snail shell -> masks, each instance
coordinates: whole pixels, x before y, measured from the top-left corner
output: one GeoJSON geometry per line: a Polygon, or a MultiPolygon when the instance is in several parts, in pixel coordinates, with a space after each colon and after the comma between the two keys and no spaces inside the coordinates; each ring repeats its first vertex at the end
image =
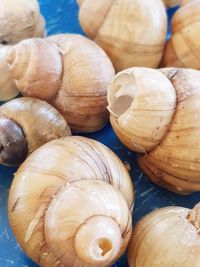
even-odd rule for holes
{"type": "Polygon", "coordinates": [[[17,5],[15,0],[0,0],[0,18],[1,22],[0,27],[0,43],[5,45],[8,44],[14,44],[24,39],[34,37],[43,37],[45,33],[45,21],[43,17],[40,13],[39,5],[37,0],[17,0],[17,5]]]}
{"type": "Polygon", "coordinates": [[[140,166],[153,182],[170,190],[180,194],[186,194],[200,190],[200,182],[199,178],[200,172],[200,144],[199,140],[200,128],[199,113],[200,115],[200,91],[199,87],[200,79],[200,72],[188,69],[163,69],[159,71],[145,68],[134,68],[123,71],[117,75],[109,87],[108,96],[111,123],[120,140],[131,150],[141,153],[139,157],[139,162],[140,166]]]}
{"type": "Polygon", "coordinates": [[[87,35],[98,43],[108,54],[116,70],[117,71],[136,66],[157,67],[159,64],[162,56],[166,34],[167,26],[167,18],[165,8],[163,2],[160,0],[115,0],[117,1],[109,0],[94,1],[92,0],[82,0],[78,2],[80,6],[79,18],[81,26],[87,35]]]}
{"type": "Polygon", "coordinates": [[[32,39],[24,41],[13,47],[8,58],[9,66],[12,76],[16,81],[17,86],[20,92],[24,95],[46,100],[58,109],[66,119],[74,132],[91,132],[101,129],[108,122],[107,103],[106,97],[108,85],[114,77],[114,69],[111,62],[103,50],[90,40],[82,36],[66,34],[67,35],[57,35],[44,39],[32,39]]]}
{"type": "Polygon", "coordinates": [[[179,267],[186,267],[199,266],[200,262],[200,239],[199,232],[200,226],[199,211],[200,205],[198,204],[192,210],[180,207],[166,207],[152,212],[144,217],[136,226],[134,230],[129,244],[128,255],[129,267],[156,267],[154,266],[170,267],[174,266],[179,267]]]}
{"type": "Polygon", "coordinates": [[[128,243],[131,233],[131,212],[133,205],[133,187],[128,173],[121,161],[112,151],[96,141],[81,137],[68,137],[51,141],[32,153],[19,169],[16,174],[9,195],[9,217],[11,226],[18,241],[28,256],[41,266],[67,266],[71,267],[110,266],[124,251],[128,243]]]}
{"type": "Polygon", "coordinates": [[[0,107],[0,135],[1,133],[0,144],[1,149],[0,152],[0,163],[7,165],[17,165],[21,163],[27,156],[29,154],[45,143],[51,140],[59,138],[65,136],[71,135],[70,129],[67,123],[60,113],[47,102],[36,99],[25,97],[9,101],[0,107]]]}
{"type": "Polygon", "coordinates": [[[172,19],[172,35],[171,39],[167,42],[163,56],[162,63],[162,67],[176,67],[189,68],[200,69],[200,41],[199,37],[200,25],[200,1],[196,0],[191,1],[184,1],[181,7],[174,15],[172,19]]]}

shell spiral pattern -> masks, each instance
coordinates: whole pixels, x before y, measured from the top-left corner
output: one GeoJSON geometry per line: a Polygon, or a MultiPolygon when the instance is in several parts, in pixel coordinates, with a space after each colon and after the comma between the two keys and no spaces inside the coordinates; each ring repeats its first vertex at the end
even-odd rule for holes
{"type": "Polygon", "coordinates": [[[121,256],[126,248],[132,232],[131,211],[133,206],[134,196],[132,183],[128,173],[123,164],[114,153],[99,142],[82,137],[68,137],[51,141],[40,148],[30,155],[16,173],[9,195],[9,217],[11,226],[18,241],[28,256],[41,266],[83,267],[110,266],[121,256]]]}
{"type": "Polygon", "coordinates": [[[200,122],[199,118],[200,110],[200,71],[189,69],[177,69],[173,68],[157,70],[142,68],[134,68],[123,71],[117,75],[109,87],[108,98],[111,123],[116,133],[120,139],[129,149],[140,153],[139,160],[139,164],[144,172],[148,175],[151,180],[157,184],[170,190],[180,194],[186,194],[200,190],[200,160],[200,141],[199,137],[200,131],[200,122]]]}
{"type": "Polygon", "coordinates": [[[68,122],[71,128],[75,132],[92,132],[101,129],[108,122],[107,101],[106,97],[107,93],[107,87],[113,78],[115,74],[113,66],[110,60],[103,50],[92,41],[83,36],[70,34],[50,36],[48,39],[41,39],[37,38],[23,41],[12,48],[8,57],[9,69],[12,76],[15,80],[19,91],[25,96],[33,97],[48,101],[52,105],[61,112],[68,122]]]}

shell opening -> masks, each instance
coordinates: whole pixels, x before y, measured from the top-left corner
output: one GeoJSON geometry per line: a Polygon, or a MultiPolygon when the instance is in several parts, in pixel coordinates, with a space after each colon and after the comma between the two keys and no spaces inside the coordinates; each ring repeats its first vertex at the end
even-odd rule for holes
{"type": "Polygon", "coordinates": [[[80,259],[85,263],[103,267],[103,266],[107,266],[116,258],[119,253],[122,241],[121,232],[119,227],[117,223],[112,219],[108,217],[102,216],[96,216],[89,218],[86,222],[82,224],[77,233],[76,233],[74,246],[77,254],[80,259]]]}
{"type": "Polygon", "coordinates": [[[129,74],[130,73],[120,73],[115,79],[109,88],[108,101],[109,104],[108,109],[113,116],[118,117],[125,113],[130,107],[133,103],[136,91],[136,81],[134,76],[129,74]]]}
{"type": "Polygon", "coordinates": [[[101,250],[102,250],[101,255],[102,257],[106,255],[108,252],[112,250],[112,243],[109,239],[103,238],[102,238],[98,240],[98,245],[101,250]]]}

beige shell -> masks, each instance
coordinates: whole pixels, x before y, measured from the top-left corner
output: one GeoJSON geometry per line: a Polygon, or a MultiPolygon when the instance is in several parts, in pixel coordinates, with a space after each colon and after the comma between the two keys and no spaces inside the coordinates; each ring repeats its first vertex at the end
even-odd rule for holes
{"type": "Polygon", "coordinates": [[[54,106],[61,112],[68,122],[73,131],[86,132],[90,132],[98,130],[105,126],[108,120],[107,103],[106,94],[107,96],[107,87],[113,78],[115,73],[111,62],[103,50],[90,40],[82,36],[66,34],[67,35],[57,35],[50,37],[45,40],[41,39],[32,39],[24,41],[13,47],[8,58],[9,66],[12,76],[16,81],[18,88],[23,95],[34,97],[46,100],[54,106]]]}
{"type": "Polygon", "coordinates": [[[41,266],[84,267],[109,266],[120,257],[126,248],[131,234],[131,213],[134,195],[132,183],[128,173],[123,164],[113,152],[99,142],[82,137],[68,137],[57,140],[51,141],[32,153],[19,169],[16,174],[9,195],[9,217],[11,226],[18,241],[28,256],[41,266]]]}
{"type": "Polygon", "coordinates": [[[153,182],[170,190],[180,194],[186,194],[200,190],[200,143],[199,139],[200,129],[200,122],[199,118],[200,110],[200,86],[200,72],[195,70],[185,69],[164,69],[160,71],[144,68],[133,68],[119,73],[109,87],[108,94],[109,109],[111,113],[110,117],[113,128],[120,139],[129,149],[143,154],[139,158],[139,162],[140,166],[153,182]]]}
{"type": "Polygon", "coordinates": [[[162,61],[162,67],[178,67],[189,68],[200,69],[200,39],[199,35],[200,27],[200,1],[196,0],[191,1],[186,1],[183,5],[175,14],[172,19],[172,35],[171,39],[167,42],[164,53],[162,61]]]}
{"type": "Polygon", "coordinates": [[[7,56],[9,51],[11,47],[9,46],[0,46],[0,101],[6,101],[11,99],[15,97],[19,94],[19,92],[17,88],[13,79],[12,78],[8,68],[7,60],[7,56]]]}
{"type": "Polygon", "coordinates": [[[39,147],[45,143],[51,140],[66,136],[71,135],[70,129],[67,123],[61,114],[53,107],[46,102],[34,98],[22,97],[10,101],[6,103],[0,107],[0,118],[5,117],[11,119],[19,125],[22,129],[25,135],[28,147],[28,153],[31,153],[39,147]]]}
{"type": "Polygon", "coordinates": [[[45,23],[44,19],[40,13],[39,5],[37,0],[0,0],[0,22],[1,20],[0,29],[0,44],[14,44],[24,39],[34,37],[43,37],[45,33],[45,23]]]}
{"type": "Polygon", "coordinates": [[[180,267],[189,267],[200,266],[200,234],[199,236],[200,225],[199,212],[200,206],[198,205],[192,210],[180,207],[166,207],[152,212],[144,217],[136,226],[134,230],[129,244],[128,253],[128,257],[129,267],[173,267],[171,266],[180,267]]]}
{"type": "Polygon", "coordinates": [[[15,80],[16,84],[19,89],[25,96],[39,98],[48,101],[57,94],[57,92],[61,85],[62,69],[62,59],[59,53],[58,47],[49,44],[45,39],[34,38],[23,41],[15,46],[13,46],[8,55],[9,68],[11,75],[15,80]]]}
{"type": "Polygon", "coordinates": [[[165,9],[162,0],[115,0],[117,1],[109,0],[94,1],[92,0],[84,0],[79,1],[80,9],[79,17],[81,26],[87,35],[98,43],[107,53],[111,59],[116,70],[119,71],[127,68],[136,66],[157,67],[161,59],[164,45],[167,27],[167,19],[165,9]]]}

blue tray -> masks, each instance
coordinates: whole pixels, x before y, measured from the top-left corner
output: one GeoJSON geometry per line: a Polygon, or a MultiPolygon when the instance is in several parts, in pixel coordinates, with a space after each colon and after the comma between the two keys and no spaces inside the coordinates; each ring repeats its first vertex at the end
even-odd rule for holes
{"type": "MultiPolygon", "coordinates": [[[[151,183],[141,172],[138,167],[136,160],[136,155],[125,148],[117,138],[110,126],[110,124],[101,131],[94,134],[85,135],[87,136],[100,141],[109,147],[124,161],[128,162],[131,167],[131,176],[135,186],[136,201],[133,219],[134,224],[143,216],[154,209],[170,205],[178,205],[187,207],[191,207],[199,201],[200,201],[200,193],[196,193],[192,195],[184,197],[176,195],[158,187],[151,183]]],[[[14,168],[8,168],[0,166],[0,267],[38,267],[34,263],[25,256],[20,247],[16,242],[8,223],[7,212],[7,199],[10,186],[13,178],[13,173],[17,170],[14,168]]],[[[78,7],[75,0],[40,0],[41,8],[42,12],[46,18],[48,35],[64,32],[65,33],[83,33],[78,22],[78,7]]],[[[115,267],[128,267],[126,256],[125,254],[115,265],[115,267]]],[[[168,11],[170,19],[175,10],[174,8],[168,11]]],[[[170,34],[170,31],[168,31],[168,38],[170,34]]]]}

